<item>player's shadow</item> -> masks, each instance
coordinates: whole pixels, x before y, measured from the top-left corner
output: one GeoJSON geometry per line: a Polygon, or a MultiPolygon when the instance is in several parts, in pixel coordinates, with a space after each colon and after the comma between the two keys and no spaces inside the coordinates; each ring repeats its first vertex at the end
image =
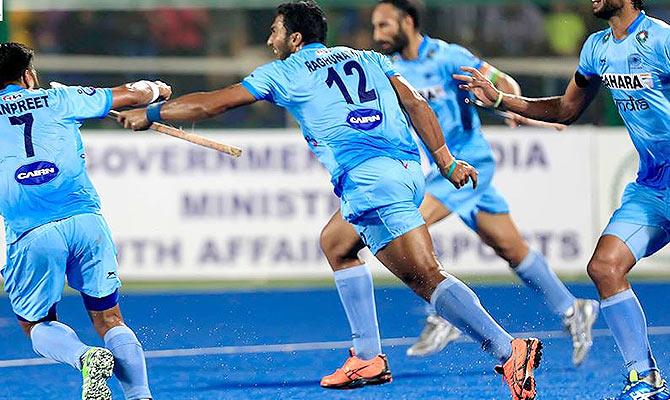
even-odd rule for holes
{"type": "MultiPolygon", "coordinates": [[[[218,383],[200,387],[199,390],[215,390],[238,389],[270,389],[287,388],[310,387],[319,386],[320,382],[319,380],[304,379],[306,380],[276,381],[255,382],[251,381],[233,381],[218,383]]],[[[427,372],[410,372],[406,373],[393,374],[394,380],[414,379],[417,378],[433,377],[440,374],[436,374],[427,372]]]]}

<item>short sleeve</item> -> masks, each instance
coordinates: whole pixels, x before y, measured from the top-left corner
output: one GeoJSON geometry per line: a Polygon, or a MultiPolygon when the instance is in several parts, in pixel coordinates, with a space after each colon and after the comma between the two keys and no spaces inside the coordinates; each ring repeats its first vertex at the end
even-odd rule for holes
{"type": "Polygon", "coordinates": [[[90,87],[70,86],[47,89],[51,103],[58,113],[59,113],[65,118],[80,120],[105,117],[111,109],[113,101],[112,93],[111,89],[103,89],[90,87]]]}
{"type": "Polygon", "coordinates": [[[397,76],[399,74],[395,69],[389,57],[383,55],[377,52],[372,52],[373,56],[376,60],[380,67],[387,77],[397,76]]]}
{"type": "Polygon", "coordinates": [[[282,75],[275,63],[270,63],[257,68],[249,75],[242,80],[241,84],[258,100],[264,100],[276,103],[277,97],[282,91],[283,93],[281,81],[283,80],[282,75]]]}
{"type": "Polygon", "coordinates": [[[483,62],[482,60],[474,55],[467,49],[461,46],[454,44],[449,44],[447,50],[444,55],[446,60],[448,60],[448,75],[455,73],[463,73],[460,69],[462,66],[478,69],[482,66],[483,62]]]}
{"type": "Polygon", "coordinates": [[[579,62],[577,72],[587,78],[599,75],[595,67],[593,62],[594,56],[594,47],[595,34],[589,37],[584,44],[580,53],[579,62]]]}

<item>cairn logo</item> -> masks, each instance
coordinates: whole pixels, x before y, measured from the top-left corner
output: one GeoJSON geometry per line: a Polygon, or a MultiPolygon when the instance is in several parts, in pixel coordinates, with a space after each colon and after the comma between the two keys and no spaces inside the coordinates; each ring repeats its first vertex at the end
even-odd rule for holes
{"type": "Polygon", "coordinates": [[[116,279],[117,277],[117,276],[116,272],[112,271],[108,272],[107,273],[107,279],[116,279]]]}
{"type": "Polygon", "coordinates": [[[24,96],[20,93],[13,93],[3,96],[2,99],[4,101],[14,101],[19,99],[23,97],[24,96]]]}
{"type": "Polygon", "coordinates": [[[48,182],[54,179],[58,175],[59,171],[58,167],[53,163],[45,161],[39,161],[37,162],[22,166],[18,168],[15,174],[15,179],[19,184],[26,185],[40,185],[48,182]]]}
{"type": "Polygon", "coordinates": [[[377,110],[371,109],[360,109],[358,110],[351,111],[347,117],[347,123],[353,128],[363,130],[371,130],[377,127],[382,123],[383,117],[381,112],[377,110]]]}
{"type": "Polygon", "coordinates": [[[89,96],[91,96],[95,94],[96,93],[96,89],[92,87],[83,87],[85,88],[78,89],[78,93],[81,94],[85,94],[89,96]]]}

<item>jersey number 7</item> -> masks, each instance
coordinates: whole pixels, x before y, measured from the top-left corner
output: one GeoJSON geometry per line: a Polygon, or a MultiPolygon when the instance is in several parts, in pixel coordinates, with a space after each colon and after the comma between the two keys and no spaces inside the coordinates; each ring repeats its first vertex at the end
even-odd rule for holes
{"type": "MultiPolygon", "coordinates": [[[[353,71],[356,70],[359,78],[358,89],[358,93],[361,104],[362,103],[373,101],[377,99],[377,95],[375,89],[367,90],[366,91],[367,81],[364,70],[358,62],[353,60],[344,64],[344,71],[347,76],[353,75],[353,71]]],[[[328,75],[326,81],[326,83],[330,89],[334,82],[342,94],[345,100],[349,104],[354,104],[354,103],[342,79],[332,66],[328,70],[328,75]]]]}
{"type": "Polygon", "coordinates": [[[11,125],[24,125],[24,140],[26,155],[29,158],[35,156],[33,144],[32,139],[32,128],[34,120],[33,115],[30,113],[19,116],[10,116],[9,119],[11,125]]]}

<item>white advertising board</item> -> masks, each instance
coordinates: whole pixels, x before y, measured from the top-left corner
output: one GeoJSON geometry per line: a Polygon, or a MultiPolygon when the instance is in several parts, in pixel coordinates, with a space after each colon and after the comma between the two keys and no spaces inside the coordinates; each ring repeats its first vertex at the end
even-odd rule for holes
{"type": "MultiPolygon", "coordinates": [[[[223,131],[212,133],[213,137],[244,148],[245,154],[238,160],[173,139],[150,134],[130,134],[121,131],[85,133],[89,173],[102,199],[103,209],[118,247],[121,276],[125,279],[231,279],[329,276],[330,271],[319,248],[319,232],[340,203],[333,194],[328,175],[309,152],[298,131],[223,131]]],[[[485,132],[492,145],[498,163],[494,185],[507,200],[514,220],[532,247],[545,253],[553,268],[562,273],[583,273],[597,237],[607,221],[626,182],[633,179],[636,167],[635,154],[623,129],[572,128],[563,134],[531,129],[486,128],[485,132]]],[[[502,273],[507,267],[454,215],[431,228],[437,252],[448,270],[458,274],[502,273]]],[[[375,264],[374,270],[380,274],[384,269],[375,264]]]]}

